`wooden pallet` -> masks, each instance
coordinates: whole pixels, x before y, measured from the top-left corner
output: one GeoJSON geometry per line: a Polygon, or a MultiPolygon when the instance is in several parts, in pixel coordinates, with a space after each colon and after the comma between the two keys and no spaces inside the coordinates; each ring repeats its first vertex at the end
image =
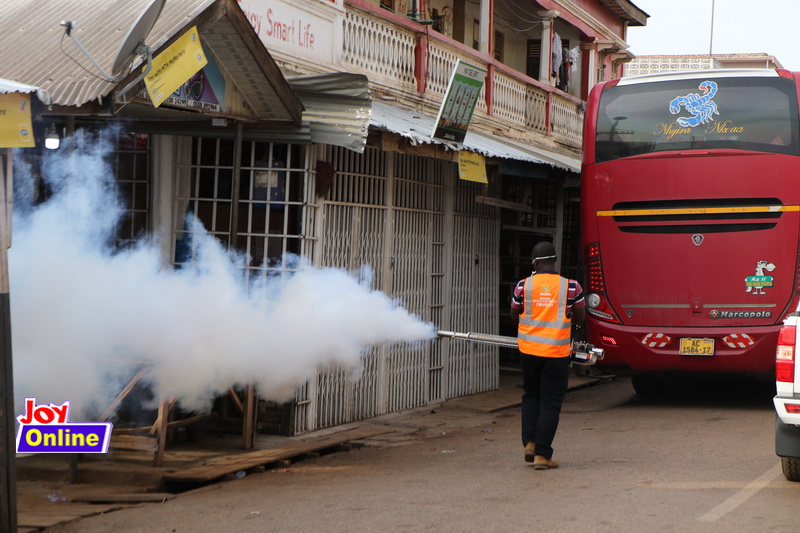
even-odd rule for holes
{"type": "Polygon", "coordinates": [[[209,482],[240,471],[245,471],[277,462],[345,444],[352,441],[392,432],[391,428],[375,426],[365,426],[335,433],[327,436],[304,439],[300,438],[281,447],[211,458],[198,465],[192,466],[182,470],[165,474],[161,481],[172,483],[200,483],[209,482]]]}
{"type": "MultiPolygon", "coordinates": [[[[157,418],[151,426],[122,430],[114,430],[111,437],[109,447],[115,449],[139,451],[153,454],[153,466],[160,466],[163,462],[167,440],[171,431],[180,426],[188,425],[207,418],[207,414],[170,422],[170,416],[176,402],[176,398],[160,399],[157,418]]],[[[229,388],[229,395],[243,416],[242,432],[244,449],[250,449],[254,446],[256,427],[256,413],[257,398],[254,385],[249,383],[245,389],[243,399],[233,388],[229,388]]],[[[150,370],[152,364],[144,362],[142,367],[112,402],[97,421],[106,422],[123,401],[150,370]]]]}

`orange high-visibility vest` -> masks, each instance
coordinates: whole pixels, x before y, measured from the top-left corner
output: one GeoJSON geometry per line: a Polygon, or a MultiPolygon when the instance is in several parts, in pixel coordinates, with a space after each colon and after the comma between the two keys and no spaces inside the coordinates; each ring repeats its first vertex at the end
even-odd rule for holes
{"type": "Polygon", "coordinates": [[[524,312],[519,316],[518,337],[518,346],[521,353],[546,357],[568,357],[570,352],[571,320],[566,317],[568,296],[568,280],[556,274],[540,273],[527,278],[524,285],[524,312]]]}

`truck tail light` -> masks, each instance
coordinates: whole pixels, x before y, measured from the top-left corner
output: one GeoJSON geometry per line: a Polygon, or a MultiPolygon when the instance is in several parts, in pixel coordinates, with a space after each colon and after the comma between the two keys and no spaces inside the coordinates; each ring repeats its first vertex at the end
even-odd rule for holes
{"type": "Polygon", "coordinates": [[[781,382],[788,382],[790,383],[794,381],[794,367],[795,345],[796,326],[783,326],[779,333],[778,342],[776,353],[776,381],[781,382]]]}

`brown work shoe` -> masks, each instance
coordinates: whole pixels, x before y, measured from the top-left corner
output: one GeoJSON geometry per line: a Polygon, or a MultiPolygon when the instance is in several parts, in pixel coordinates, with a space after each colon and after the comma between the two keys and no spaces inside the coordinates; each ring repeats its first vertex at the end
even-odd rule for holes
{"type": "Polygon", "coordinates": [[[558,468],[559,463],[553,460],[540,455],[536,455],[533,462],[533,468],[537,470],[543,470],[555,468],[558,468]]]}
{"type": "Polygon", "coordinates": [[[535,443],[533,442],[526,443],[524,455],[525,462],[534,462],[535,458],[535,443]]]}

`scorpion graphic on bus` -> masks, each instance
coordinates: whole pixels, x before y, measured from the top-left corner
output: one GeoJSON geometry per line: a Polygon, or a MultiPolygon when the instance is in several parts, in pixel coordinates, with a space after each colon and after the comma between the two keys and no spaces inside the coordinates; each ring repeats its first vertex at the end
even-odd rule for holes
{"type": "Polygon", "coordinates": [[[702,96],[696,93],[691,93],[685,96],[677,97],[670,102],[669,109],[672,114],[676,114],[680,112],[680,107],[684,107],[693,117],[681,117],[677,118],[677,123],[683,127],[694,127],[711,121],[714,114],[719,114],[716,104],[712,99],[716,95],[718,86],[714,81],[703,81],[698,88],[705,92],[702,96]]]}

